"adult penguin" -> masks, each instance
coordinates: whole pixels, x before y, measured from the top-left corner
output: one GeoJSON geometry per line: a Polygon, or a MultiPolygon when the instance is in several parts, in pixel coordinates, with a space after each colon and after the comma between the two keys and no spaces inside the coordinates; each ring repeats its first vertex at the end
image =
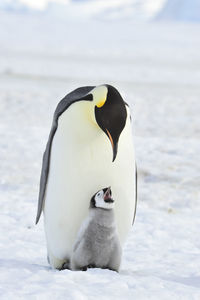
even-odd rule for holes
{"type": "Polygon", "coordinates": [[[115,211],[117,228],[121,245],[125,242],[128,233],[134,220],[136,208],[137,181],[133,142],[131,127],[131,120],[129,108],[115,87],[107,85],[81,87],[71,92],[60,101],[55,111],[52,126],[44,155],[40,183],[40,187],[36,225],[43,209],[44,223],[47,244],[48,260],[53,268],[59,269],[70,260],[77,233],[88,212],[88,200],[95,189],[99,190],[106,186],[112,186],[113,197],[116,201],[115,211]]]}

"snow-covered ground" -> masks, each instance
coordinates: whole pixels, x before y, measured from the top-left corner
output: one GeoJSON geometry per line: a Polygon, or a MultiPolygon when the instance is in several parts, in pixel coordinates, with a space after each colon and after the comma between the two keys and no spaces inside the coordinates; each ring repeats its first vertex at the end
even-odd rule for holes
{"type": "Polygon", "coordinates": [[[159,12],[165,2],[165,0],[99,0],[33,0],[0,0],[0,9],[9,12],[21,12],[25,13],[38,12],[53,16],[59,16],[59,18],[72,18],[77,17],[81,18],[86,17],[94,17],[104,19],[122,19],[126,18],[143,19],[147,19],[151,18],[159,12]]]}
{"type": "Polygon", "coordinates": [[[163,6],[159,12],[158,13],[157,17],[158,19],[167,20],[178,20],[194,22],[200,22],[200,1],[198,0],[189,0],[191,1],[185,0],[166,0],[163,6]]]}
{"type": "Polygon", "coordinates": [[[38,13],[24,14],[19,13],[15,14],[0,11],[0,214],[0,299],[145,299],[195,299],[200,300],[200,194],[199,190],[200,180],[199,140],[200,136],[199,118],[200,106],[200,25],[179,23],[135,23],[129,19],[121,21],[103,21],[96,18],[80,20],[76,19],[66,20],[38,13]],[[64,95],[78,86],[95,84],[108,83],[117,87],[132,108],[133,130],[139,176],[138,207],[135,222],[124,250],[120,274],[108,270],[92,269],[86,272],[56,271],[49,268],[46,258],[46,250],[42,219],[38,226],[34,225],[37,207],[38,188],[42,156],[50,128],[54,109],[58,102],[64,95]]]}

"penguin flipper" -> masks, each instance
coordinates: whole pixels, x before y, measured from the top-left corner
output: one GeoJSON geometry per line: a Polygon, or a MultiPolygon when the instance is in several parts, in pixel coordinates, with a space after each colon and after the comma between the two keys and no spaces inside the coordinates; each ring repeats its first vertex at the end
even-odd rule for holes
{"type": "Polygon", "coordinates": [[[138,183],[138,177],[137,170],[137,166],[135,163],[135,206],[133,218],[132,225],[134,224],[136,214],[137,204],[137,193],[138,187],[137,189],[138,183]]]}
{"type": "Polygon", "coordinates": [[[70,93],[65,96],[58,104],[54,114],[53,121],[53,122],[46,147],[43,157],[42,167],[40,181],[39,197],[38,202],[38,206],[36,220],[36,224],[37,224],[40,218],[41,214],[44,204],[44,199],[47,182],[48,178],[50,161],[51,148],[53,139],[58,126],[58,119],[63,112],[72,104],[75,102],[83,100],[92,101],[92,95],[87,93],[89,93],[94,87],[95,86],[84,86],[86,87],[81,87],[76,89],[70,93]]]}

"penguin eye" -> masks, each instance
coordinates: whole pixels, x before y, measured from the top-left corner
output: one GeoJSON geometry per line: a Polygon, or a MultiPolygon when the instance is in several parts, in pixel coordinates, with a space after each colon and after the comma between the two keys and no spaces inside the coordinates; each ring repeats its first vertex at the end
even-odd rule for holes
{"type": "Polygon", "coordinates": [[[98,191],[97,196],[100,196],[100,192],[99,193],[98,191]]]}

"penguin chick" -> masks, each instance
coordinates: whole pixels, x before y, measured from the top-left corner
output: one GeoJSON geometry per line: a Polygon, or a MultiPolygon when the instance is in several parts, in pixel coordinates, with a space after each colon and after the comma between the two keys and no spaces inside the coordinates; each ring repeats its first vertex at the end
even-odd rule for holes
{"type": "Polygon", "coordinates": [[[109,187],[103,189],[99,191],[91,198],[90,205],[89,214],[88,218],[84,221],[78,233],[76,241],[74,245],[73,251],[71,259],[71,270],[87,270],[87,268],[100,268],[113,270],[118,272],[120,265],[122,252],[121,247],[118,236],[115,222],[114,211],[114,201],[111,195],[111,188],[109,187]]]}

